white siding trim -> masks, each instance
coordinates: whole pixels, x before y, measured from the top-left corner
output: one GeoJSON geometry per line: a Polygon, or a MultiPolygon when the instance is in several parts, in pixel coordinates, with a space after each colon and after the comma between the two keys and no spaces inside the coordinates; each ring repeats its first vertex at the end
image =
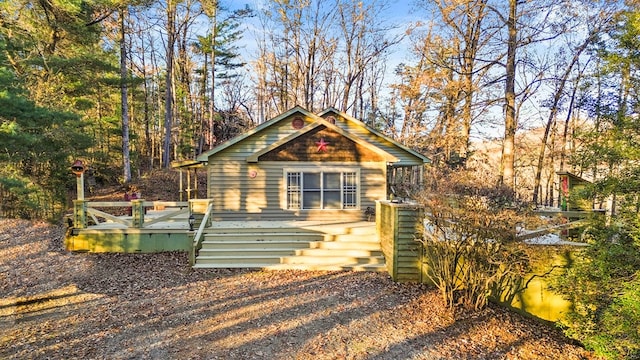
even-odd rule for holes
{"type": "MultiPolygon", "coordinates": [[[[357,211],[361,209],[361,197],[362,187],[361,168],[357,166],[310,166],[300,165],[302,166],[290,166],[284,167],[282,171],[283,185],[280,191],[280,201],[284,206],[283,210],[292,211],[320,211],[325,210],[329,211],[342,210],[348,210],[357,211]],[[288,196],[288,190],[287,186],[288,174],[293,172],[306,173],[324,173],[328,172],[333,173],[341,173],[340,177],[341,187],[340,191],[341,195],[341,209],[303,209],[303,203],[300,209],[289,209],[288,196]],[[343,209],[344,203],[344,195],[343,174],[346,173],[356,173],[356,208],[351,208],[343,209]]],[[[301,194],[304,192],[302,189],[301,194]]],[[[301,196],[301,202],[303,201],[301,196]]]]}

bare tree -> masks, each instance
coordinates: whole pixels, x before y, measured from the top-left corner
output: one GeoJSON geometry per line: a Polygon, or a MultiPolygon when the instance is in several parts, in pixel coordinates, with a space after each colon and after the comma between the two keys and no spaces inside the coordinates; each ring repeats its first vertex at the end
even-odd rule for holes
{"type": "Polygon", "coordinates": [[[173,87],[173,73],[174,51],[176,40],[176,27],[175,23],[176,17],[176,0],[167,0],[166,5],[166,41],[165,45],[166,61],[165,88],[165,106],[164,127],[165,133],[163,143],[162,168],[168,168],[170,164],[171,158],[172,133],[173,121],[173,100],[174,96],[173,87]]]}
{"type": "Polygon", "coordinates": [[[278,0],[270,3],[263,13],[263,34],[259,42],[257,95],[266,117],[285,110],[297,103],[311,110],[329,107],[337,107],[361,118],[365,116],[364,112],[373,110],[372,101],[377,101],[378,95],[371,92],[379,91],[380,82],[371,79],[381,77],[384,73],[381,69],[382,60],[391,47],[397,44],[404,34],[393,35],[395,27],[384,24],[382,15],[388,5],[384,0],[365,3],[359,1],[333,0],[286,1],[278,0]]]}
{"type": "Polygon", "coordinates": [[[122,146],[123,168],[123,180],[125,184],[131,181],[131,175],[129,133],[129,118],[128,95],[128,79],[127,56],[126,31],[126,20],[128,15],[127,6],[125,5],[119,10],[120,22],[120,80],[121,100],[122,146]]]}
{"type": "MultiPolygon", "coordinates": [[[[381,19],[388,6],[384,1],[372,1],[365,5],[363,2],[341,1],[338,5],[338,20],[341,36],[344,40],[344,48],[341,54],[341,61],[343,69],[340,74],[344,85],[340,110],[349,111],[358,100],[358,94],[353,89],[365,74],[367,70],[372,68],[377,62],[382,60],[385,53],[389,48],[398,44],[403,39],[403,34],[388,36],[396,28],[392,25],[386,25],[382,22],[377,23],[377,19],[381,19]]],[[[357,114],[361,118],[364,114],[357,114]]]]}
{"type": "MultiPolygon", "coordinates": [[[[579,47],[574,50],[573,57],[558,81],[557,89],[555,91],[549,113],[540,147],[537,163],[535,171],[535,176],[532,200],[534,204],[538,204],[538,199],[541,177],[545,155],[546,148],[548,147],[548,140],[551,130],[555,126],[557,114],[559,110],[560,102],[564,95],[564,90],[570,75],[573,71],[575,66],[578,65],[578,61],[582,53],[593,40],[593,34],[590,34],[579,47]]],[[[569,107],[569,114],[571,110],[569,107]]]]}
{"type": "Polygon", "coordinates": [[[487,4],[489,0],[435,0],[443,25],[452,33],[450,41],[453,52],[453,61],[446,61],[446,59],[433,59],[440,67],[450,66],[459,83],[460,95],[449,100],[453,102],[462,101],[460,112],[460,123],[456,125],[456,134],[450,134],[457,138],[455,142],[456,150],[461,158],[466,158],[469,148],[471,128],[474,117],[473,111],[477,104],[475,98],[480,83],[484,80],[484,76],[494,64],[495,60],[482,59],[484,49],[491,40],[494,35],[495,30],[486,25],[488,13],[487,4]]]}

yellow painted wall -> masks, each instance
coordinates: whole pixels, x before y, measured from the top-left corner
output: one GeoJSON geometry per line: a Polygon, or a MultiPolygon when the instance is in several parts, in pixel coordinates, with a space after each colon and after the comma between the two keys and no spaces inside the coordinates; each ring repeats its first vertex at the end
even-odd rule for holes
{"type": "MultiPolygon", "coordinates": [[[[571,303],[563,298],[563,296],[550,290],[553,277],[561,274],[562,268],[575,261],[575,255],[582,247],[539,245],[526,245],[532,260],[532,271],[522,279],[523,283],[531,280],[526,288],[509,299],[503,296],[495,301],[509,307],[547,321],[562,321],[571,308],[571,303]]],[[[425,275],[426,269],[421,258],[421,248],[415,238],[420,220],[417,216],[421,211],[415,205],[391,203],[387,201],[380,201],[377,205],[377,227],[387,266],[390,275],[394,281],[403,282],[415,282],[430,283],[425,275]]]]}
{"type": "Polygon", "coordinates": [[[114,232],[110,232],[105,230],[99,231],[73,230],[77,233],[68,233],[65,239],[65,248],[69,251],[92,252],[138,253],[150,253],[168,251],[189,251],[191,248],[191,240],[187,235],[186,231],[171,233],[156,233],[134,232],[128,233],[124,231],[114,232]]]}
{"type": "Polygon", "coordinates": [[[581,248],[565,246],[537,245],[529,245],[527,249],[531,252],[532,264],[532,271],[524,277],[525,281],[531,280],[525,290],[516,295],[517,296],[505,304],[504,298],[499,301],[503,304],[535,316],[544,320],[553,321],[562,321],[571,309],[571,302],[568,301],[560,294],[550,290],[550,286],[555,276],[561,276],[562,268],[573,261],[575,261],[574,256],[576,252],[581,251],[581,248]]]}

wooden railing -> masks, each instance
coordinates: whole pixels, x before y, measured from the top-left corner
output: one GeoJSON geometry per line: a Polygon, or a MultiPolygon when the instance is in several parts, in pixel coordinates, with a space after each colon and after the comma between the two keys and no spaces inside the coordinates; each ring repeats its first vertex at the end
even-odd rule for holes
{"type": "Polygon", "coordinates": [[[197,231],[194,236],[190,253],[190,265],[193,266],[195,265],[195,261],[198,251],[201,249],[205,228],[209,226],[209,222],[211,215],[213,207],[213,202],[209,202],[209,203],[199,226],[197,231]]]}
{"type": "Polygon", "coordinates": [[[73,223],[75,228],[83,229],[88,227],[88,223],[89,217],[95,225],[106,222],[112,222],[121,224],[128,227],[137,228],[142,228],[159,222],[166,221],[176,218],[189,212],[189,202],[153,201],[146,201],[142,198],[137,200],[117,202],[97,202],[78,200],[74,200],[74,216],[73,223]],[[162,215],[158,217],[151,218],[147,222],[145,219],[146,208],[160,209],[161,208],[175,208],[176,210],[162,215]],[[103,209],[108,208],[130,210],[130,217],[111,214],[98,208],[103,209]],[[99,220],[104,219],[104,221],[99,220]]]}

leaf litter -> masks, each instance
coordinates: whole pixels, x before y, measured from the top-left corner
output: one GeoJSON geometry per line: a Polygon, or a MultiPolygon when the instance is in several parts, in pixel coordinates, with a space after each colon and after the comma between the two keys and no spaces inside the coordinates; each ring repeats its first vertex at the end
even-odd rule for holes
{"type": "Polygon", "coordinates": [[[179,252],[152,254],[99,254],[66,252],[63,248],[64,227],[20,220],[0,220],[0,359],[389,359],[592,359],[593,355],[566,337],[557,329],[494,305],[458,320],[444,307],[436,290],[423,285],[394,283],[386,273],[356,272],[265,271],[241,269],[194,270],[189,267],[187,254],[179,252]]]}

